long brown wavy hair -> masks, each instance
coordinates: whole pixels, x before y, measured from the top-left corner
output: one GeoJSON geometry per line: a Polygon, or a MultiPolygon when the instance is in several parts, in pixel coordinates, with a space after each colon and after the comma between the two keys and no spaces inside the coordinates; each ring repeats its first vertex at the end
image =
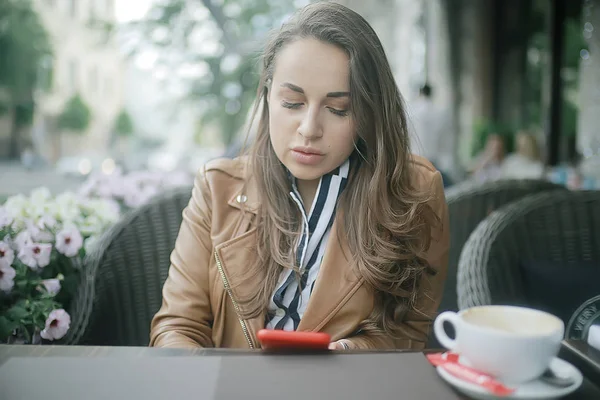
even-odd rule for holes
{"type": "Polygon", "coordinates": [[[261,109],[254,143],[250,151],[250,169],[257,183],[261,201],[256,221],[258,261],[247,270],[248,274],[260,278],[261,284],[258,290],[240,301],[246,305],[245,319],[261,315],[268,305],[283,268],[295,268],[295,252],[301,229],[300,211],[289,195],[290,185],[286,169],[274,153],[269,134],[269,111],[267,96],[279,51],[288,44],[301,38],[313,38],[339,47],[348,54],[350,69],[350,108],[357,131],[355,150],[351,156],[351,170],[347,186],[340,198],[337,210],[338,235],[345,234],[351,254],[346,256],[376,294],[376,307],[369,320],[364,321],[362,329],[396,336],[405,313],[414,306],[420,277],[427,267],[421,256],[430,246],[431,229],[437,219],[424,193],[420,193],[412,186],[408,132],[403,102],[381,43],[373,29],[360,15],[341,5],[329,1],[309,4],[300,10],[271,37],[264,51],[261,76],[254,115],[261,109]]]}

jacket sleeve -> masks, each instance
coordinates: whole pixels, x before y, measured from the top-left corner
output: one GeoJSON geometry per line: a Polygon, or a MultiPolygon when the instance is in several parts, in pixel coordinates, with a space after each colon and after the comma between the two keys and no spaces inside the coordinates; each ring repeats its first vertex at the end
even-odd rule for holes
{"type": "Polygon", "coordinates": [[[168,276],[163,288],[163,297],[162,306],[151,322],[150,346],[163,347],[213,347],[211,323],[213,319],[210,302],[208,267],[212,252],[211,229],[211,192],[204,173],[199,173],[196,179],[189,204],[183,211],[183,219],[171,258],[171,263],[168,276]]]}
{"type": "Polygon", "coordinates": [[[424,257],[431,267],[436,271],[435,275],[424,273],[420,282],[420,291],[415,307],[407,313],[403,325],[403,336],[396,339],[383,335],[377,335],[359,334],[345,340],[349,347],[353,349],[423,349],[426,345],[432,323],[436,316],[443,292],[447,271],[449,244],[449,224],[448,209],[445,197],[441,174],[437,171],[427,174],[428,178],[420,178],[420,185],[422,189],[430,188],[432,196],[430,202],[432,208],[440,220],[440,225],[432,231],[431,245],[424,257]]]}

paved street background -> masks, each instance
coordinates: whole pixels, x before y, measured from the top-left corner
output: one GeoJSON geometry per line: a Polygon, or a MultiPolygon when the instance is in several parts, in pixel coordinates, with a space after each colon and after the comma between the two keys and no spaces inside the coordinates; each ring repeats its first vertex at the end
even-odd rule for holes
{"type": "Polygon", "coordinates": [[[41,186],[47,187],[53,194],[57,194],[66,190],[75,190],[81,182],[78,178],[62,176],[51,167],[46,167],[29,171],[17,162],[0,162],[0,199],[20,193],[27,195],[34,189],[41,186]]]}

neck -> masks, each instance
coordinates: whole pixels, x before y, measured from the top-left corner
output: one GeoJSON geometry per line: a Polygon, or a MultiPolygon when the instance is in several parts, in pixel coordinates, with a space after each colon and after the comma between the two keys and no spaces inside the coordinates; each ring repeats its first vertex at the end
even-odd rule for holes
{"type": "Polygon", "coordinates": [[[309,212],[315,197],[319,183],[319,179],[314,180],[297,180],[296,185],[304,206],[306,214],[309,212]]]}

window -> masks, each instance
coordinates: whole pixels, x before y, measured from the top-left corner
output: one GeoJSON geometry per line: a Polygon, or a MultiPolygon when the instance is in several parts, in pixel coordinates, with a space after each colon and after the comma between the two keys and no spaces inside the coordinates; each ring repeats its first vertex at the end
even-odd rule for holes
{"type": "Polygon", "coordinates": [[[69,89],[71,93],[74,93],[78,91],[78,64],[76,60],[72,60],[69,62],[68,71],[68,83],[69,89]]]}

